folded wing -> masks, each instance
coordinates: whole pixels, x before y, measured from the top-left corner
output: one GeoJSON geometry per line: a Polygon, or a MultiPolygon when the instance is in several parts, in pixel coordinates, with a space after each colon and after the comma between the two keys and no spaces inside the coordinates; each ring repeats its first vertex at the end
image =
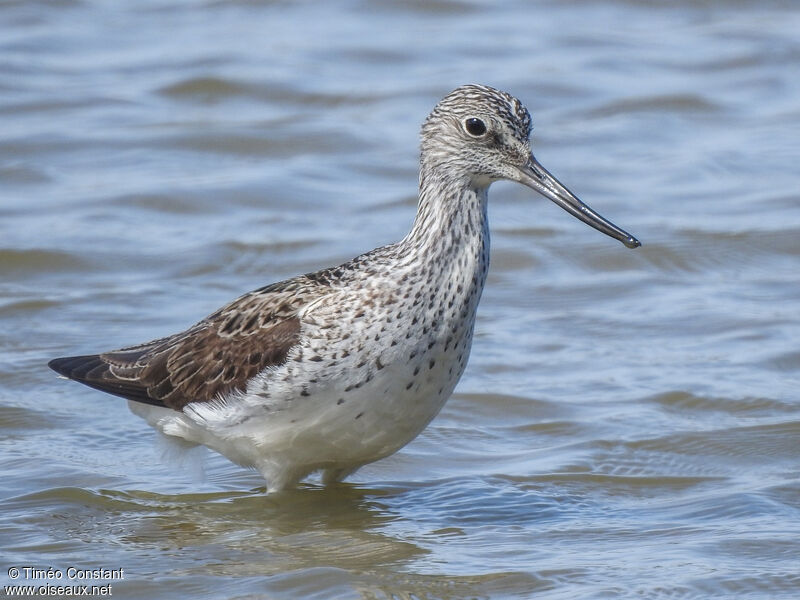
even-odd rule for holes
{"type": "Polygon", "coordinates": [[[100,354],[59,358],[50,361],[49,366],[62,375],[96,389],[139,402],[180,410],[189,403],[211,401],[233,391],[245,391],[249,379],[266,368],[282,364],[290,351],[300,340],[298,310],[324,293],[319,283],[304,276],[266,287],[241,297],[183,332],[146,343],[100,354]]]}

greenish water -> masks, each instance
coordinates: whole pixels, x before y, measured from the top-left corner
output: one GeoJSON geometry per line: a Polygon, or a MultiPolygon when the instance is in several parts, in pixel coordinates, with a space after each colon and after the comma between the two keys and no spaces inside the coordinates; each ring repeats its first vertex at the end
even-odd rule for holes
{"type": "Polygon", "coordinates": [[[117,5],[69,0],[0,3],[0,579],[3,585],[110,584],[115,598],[357,599],[566,598],[797,598],[800,594],[800,197],[799,10],[795,2],[648,2],[613,0],[552,2],[282,2],[150,1],[117,5]],[[179,331],[244,291],[302,272],[331,265],[403,236],[414,219],[418,126],[442,94],[465,82],[483,82],[515,93],[532,110],[536,156],[586,202],[643,241],[644,247],[629,252],[518,185],[497,184],[491,189],[492,269],[482,302],[469,369],[443,412],[420,437],[395,456],[366,467],[341,486],[324,489],[313,479],[294,492],[266,497],[259,476],[202,451],[176,459],[122,401],[56,378],[44,365],[53,356],[101,351],[179,331]],[[68,580],[68,568],[125,570],[122,579],[68,580]],[[11,567],[62,571],[63,579],[9,578],[11,567]]]}

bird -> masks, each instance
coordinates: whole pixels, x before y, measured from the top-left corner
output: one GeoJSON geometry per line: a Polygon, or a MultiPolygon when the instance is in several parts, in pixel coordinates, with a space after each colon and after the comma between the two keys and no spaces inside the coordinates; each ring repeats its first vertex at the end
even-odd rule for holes
{"type": "Polygon", "coordinates": [[[440,100],[423,123],[421,130],[418,207],[410,232],[400,241],[366,252],[342,264],[277,282],[244,294],[182,332],[145,343],[97,354],[56,358],[47,364],[61,376],[128,400],[129,408],[162,434],[183,444],[206,446],[239,465],[256,469],[265,478],[267,494],[289,489],[317,471],[323,485],[341,481],[364,465],[392,455],[416,437],[441,410],[465,370],[470,352],[477,309],[490,265],[490,236],[487,210],[489,185],[507,179],[529,187],[594,228],[633,249],[641,242],[588,207],[542,166],[531,151],[531,116],[520,99],[487,85],[461,85],[440,100]]]}

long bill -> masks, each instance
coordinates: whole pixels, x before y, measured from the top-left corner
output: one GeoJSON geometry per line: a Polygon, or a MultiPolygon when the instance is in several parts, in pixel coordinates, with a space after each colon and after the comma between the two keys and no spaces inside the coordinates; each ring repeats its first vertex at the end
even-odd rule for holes
{"type": "Polygon", "coordinates": [[[621,242],[628,248],[635,248],[641,246],[640,242],[634,237],[601,216],[584,203],[563,185],[538,162],[532,154],[528,162],[518,170],[519,177],[517,181],[533,189],[552,201],[582,221],[601,232],[621,242]]]}

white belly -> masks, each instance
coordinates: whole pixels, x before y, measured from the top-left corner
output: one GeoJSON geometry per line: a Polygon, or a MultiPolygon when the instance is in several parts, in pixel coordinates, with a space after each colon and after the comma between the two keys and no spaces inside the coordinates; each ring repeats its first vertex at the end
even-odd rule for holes
{"type": "Polygon", "coordinates": [[[467,363],[471,336],[471,331],[445,351],[443,341],[428,349],[426,343],[412,361],[398,359],[414,351],[408,346],[397,348],[395,360],[384,354],[385,367],[374,372],[369,380],[354,388],[353,380],[332,380],[328,386],[314,389],[308,397],[296,397],[296,382],[292,382],[293,396],[281,398],[275,382],[281,375],[280,370],[269,374],[273,392],[268,400],[256,393],[236,395],[220,403],[189,404],[183,413],[133,402],[129,403],[132,411],[145,419],[164,434],[209,447],[236,463],[257,468],[267,480],[270,490],[282,488],[317,470],[346,475],[363,465],[391,455],[415,438],[439,412],[453,391],[467,363]]]}

